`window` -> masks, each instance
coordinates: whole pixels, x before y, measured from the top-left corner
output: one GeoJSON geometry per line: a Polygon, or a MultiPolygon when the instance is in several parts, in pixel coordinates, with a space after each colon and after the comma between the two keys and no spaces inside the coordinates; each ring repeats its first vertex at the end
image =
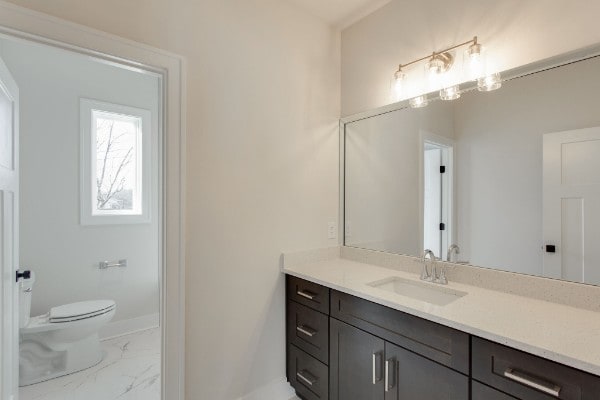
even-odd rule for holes
{"type": "Polygon", "coordinates": [[[82,99],[81,103],[82,189],[81,221],[83,225],[137,223],[149,222],[149,195],[150,119],[149,111],[118,105],[82,99]]]}

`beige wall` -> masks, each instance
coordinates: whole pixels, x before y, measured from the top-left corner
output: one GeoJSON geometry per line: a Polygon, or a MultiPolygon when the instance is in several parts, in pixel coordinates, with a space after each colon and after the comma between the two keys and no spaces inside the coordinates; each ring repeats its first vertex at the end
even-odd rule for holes
{"type": "Polygon", "coordinates": [[[477,35],[489,51],[490,61],[494,68],[500,71],[600,42],[600,31],[597,27],[597,17],[600,13],[600,2],[585,0],[457,0],[450,1],[430,0],[392,0],[392,2],[342,32],[342,115],[349,115],[388,104],[390,80],[399,63],[405,63],[434,51],[468,40],[477,35]]]}
{"type": "Polygon", "coordinates": [[[175,0],[84,1],[78,0],[12,0],[15,3],[184,55],[188,60],[187,277],[187,399],[232,400],[283,376],[285,372],[284,327],[284,288],[279,266],[281,251],[333,245],[337,240],[327,240],[327,221],[337,219],[337,119],[339,115],[339,35],[322,22],[279,0],[213,0],[197,1],[175,0]]]}

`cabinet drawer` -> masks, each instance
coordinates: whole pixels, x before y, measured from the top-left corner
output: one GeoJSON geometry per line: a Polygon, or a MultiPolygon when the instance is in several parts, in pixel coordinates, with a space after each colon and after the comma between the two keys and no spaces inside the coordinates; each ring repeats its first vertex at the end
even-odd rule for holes
{"type": "Polygon", "coordinates": [[[329,317],[326,315],[292,301],[288,301],[287,306],[287,334],[288,342],[293,344],[318,359],[323,363],[328,364],[329,338],[329,317]]]}
{"type": "Polygon", "coordinates": [[[291,385],[302,398],[308,400],[327,400],[329,388],[328,381],[328,367],[316,359],[299,349],[293,345],[288,345],[288,379],[291,385]]]}
{"type": "Polygon", "coordinates": [[[518,400],[513,397],[507,395],[494,389],[475,381],[472,381],[472,400],[518,400]]]}
{"type": "Polygon", "coordinates": [[[346,294],[332,290],[331,297],[331,316],[335,318],[348,323],[402,347],[468,375],[469,371],[469,335],[465,333],[383,306],[346,294]]]}
{"type": "Polygon", "coordinates": [[[547,400],[551,399],[574,400],[598,400],[600,396],[600,378],[590,374],[520,351],[479,338],[473,337],[472,342],[472,374],[473,378],[513,396],[523,400],[547,400]]]}
{"type": "Polygon", "coordinates": [[[287,295],[288,299],[292,300],[323,313],[329,315],[329,288],[298,278],[288,275],[287,276],[287,295]]]}

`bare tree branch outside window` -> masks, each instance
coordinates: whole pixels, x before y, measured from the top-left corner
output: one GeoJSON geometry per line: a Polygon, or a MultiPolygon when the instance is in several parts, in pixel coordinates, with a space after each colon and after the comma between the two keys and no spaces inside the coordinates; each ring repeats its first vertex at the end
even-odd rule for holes
{"type": "Polygon", "coordinates": [[[125,122],[113,119],[103,118],[98,118],[96,129],[96,153],[97,157],[96,164],[97,210],[131,210],[133,206],[133,188],[135,177],[135,172],[133,163],[135,152],[135,125],[130,122],[125,122]]]}

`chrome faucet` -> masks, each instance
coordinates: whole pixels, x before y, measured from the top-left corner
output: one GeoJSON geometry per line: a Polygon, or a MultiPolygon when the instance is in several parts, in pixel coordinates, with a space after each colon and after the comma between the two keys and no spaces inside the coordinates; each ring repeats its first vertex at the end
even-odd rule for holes
{"type": "Polygon", "coordinates": [[[436,258],[432,250],[428,249],[424,249],[421,260],[423,264],[422,270],[421,274],[420,279],[426,281],[432,281],[436,278],[435,263],[436,258]],[[430,274],[427,267],[427,255],[432,261],[432,271],[433,275],[430,274]]]}
{"type": "Polygon", "coordinates": [[[458,245],[454,244],[453,244],[449,246],[447,253],[447,257],[446,261],[449,262],[454,262],[451,255],[456,254],[456,255],[460,254],[460,249],[458,245]]]}
{"type": "Polygon", "coordinates": [[[438,274],[436,266],[436,262],[438,259],[430,249],[425,249],[421,259],[423,266],[420,279],[426,281],[439,284],[446,285],[448,284],[448,282],[443,265],[440,270],[439,275],[438,274]],[[431,261],[431,275],[427,268],[427,255],[431,261]]]}

